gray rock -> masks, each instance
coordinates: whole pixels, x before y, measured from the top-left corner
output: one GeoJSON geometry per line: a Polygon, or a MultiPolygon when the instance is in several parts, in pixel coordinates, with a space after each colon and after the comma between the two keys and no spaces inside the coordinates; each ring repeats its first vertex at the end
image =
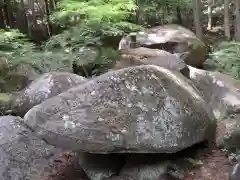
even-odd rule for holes
{"type": "Polygon", "coordinates": [[[134,48],[139,47],[145,47],[153,49],[162,49],[167,51],[171,53],[176,53],[180,54],[184,53],[184,60],[186,64],[196,67],[202,67],[206,59],[207,50],[207,46],[200,40],[196,37],[194,33],[187,29],[181,26],[174,24],[167,24],[169,25],[158,26],[147,29],[141,32],[135,32],[123,37],[119,44],[119,50],[134,48]]]}
{"type": "Polygon", "coordinates": [[[235,154],[239,154],[240,150],[240,140],[239,142],[240,136],[240,120],[239,122],[240,115],[236,115],[236,117],[234,117],[222,120],[218,122],[218,132],[219,132],[217,137],[218,137],[216,142],[217,142],[218,147],[227,150],[228,154],[234,153],[235,154]]]}
{"type": "Polygon", "coordinates": [[[52,72],[50,73],[45,73],[30,84],[24,89],[19,93],[18,93],[13,97],[12,104],[12,108],[13,112],[19,116],[23,117],[27,111],[33,107],[34,106],[49,98],[57,95],[75,86],[86,82],[88,80],[87,79],[81,76],[79,76],[75,74],[64,72],[52,72]]]}
{"type": "Polygon", "coordinates": [[[22,124],[21,118],[10,116],[2,116],[0,119],[0,165],[0,176],[2,180],[39,180],[42,174],[49,169],[49,165],[51,165],[53,158],[54,154],[61,151],[52,146],[47,144],[42,140],[38,138],[28,129],[22,124]]]}
{"type": "Polygon", "coordinates": [[[238,162],[233,168],[231,174],[230,172],[229,180],[239,180],[240,178],[240,162],[238,162]]]}
{"type": "Polygon", "coordinates": [[[150,157],[145,154],[132,154],[134,155],[129,155],[125,158],[127,158],[126,163],[120,172],[119,175],[108,179],[109,180],[161,180],[166,180],[165,176],[167,175],[168,167],[169,162],[165,161],[161,161],[159,158],[155,158],[153,157],[154,155],[150,157]]]}
{"type": "MultiPolygon", "coordinates": [[[[0,76],[2,80],[0,83],[0,92],[7,93],[12,93],[24,89],[27,85],[38,77],[39,77],[40,73],[39,71],[32,66],[28,64],[20,63],[22,64],[17,65],[13,67],[9,67],[9,65],[5,66],[6,67],[0,67],[0,76]]],[[[1,66],[1,62],[0,61],[0,66],[1,66]]]]}
{"type": "Polygon", "coordinates": [[[133,66],[146,64],[147,65],[155,65],[163,67],[173,71],[178,71],[182,73],[185,77],[189,78],[189,69],[185,63],[180,57],[180,55],[174,55],[166,51],[157,49],[151,49],[143,47],[139,47],[141,48],[138,48],[123,50],[121,56],[120,61],[117,61],[114,67],[113,68],[114,70],[128,67],[133,66]]]}
{"type": "Polygon", "coordinates": [[[122,153],[126,152],[137,153],[173,153],[179,151],[196,143],[209,139],[211,134],[215,134],[216,122],[210,108],[204,102],[195,87],[185,81],[188,80],[178,72],[174,73],[164,68],[153,65],[143,65],[141,66],[131,67],[109,72],[65,92],[59,95],[49,99],[34,107],[25,115],[24,120],[38,136],[44,139],[51,144],[70,149],[98,153],[122,153]]]}
{"type": "Polygon", "coordinates": [[[96,154],[84,153],[80,153],[79,156],[79,163],[87,175],[90,180],[103,180],[117,174],[119,172],[123,165],[125,160],[123,155],[117,154],[96,154]]]}
{"type": "Polygon", "coordinates": [[[226,75],[216,72],[197,69],[193,67],[189,66],[188,66],[190,70],[190,78],[202,95],[206,103],[210,106],[211,106],[214,112],[215,117],[218,118],[226,116],[233,113],[237,113],[240,112],[240,95],[239,91],[240,85],[240,81],[235,80],[232,78],[226,75]]]}

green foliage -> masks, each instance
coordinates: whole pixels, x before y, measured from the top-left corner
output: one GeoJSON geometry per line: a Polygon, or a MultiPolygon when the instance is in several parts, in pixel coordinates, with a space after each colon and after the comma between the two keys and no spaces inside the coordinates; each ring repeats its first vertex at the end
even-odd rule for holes
{"type": "Polygon", "coordinates": [[[232,41],[233,42],[223,42],[219,44],[219,45],[210,56],[211,57],[208,61],[217,67],[219,71],[224,72],[229,74],[235,78],[240,78],[240,43],[232,41]]]}
{"type": "Polygon", "coordinates": [[[75,25],[83,20],[86,21],[112,22],[119,22],[128,19],[136,7],[134,1],[130,0],[93,0],[89,1],[85,0],[63,0],[58,2],[57,6],[58,6],[57,10],[53,14],[51,18],[52,22],[59,24],[63,27],[66,27],[71,25],[75,25]]]}
{"type": "Polygon", "coordinates": [[[127,0],[60,0],[57,4],[57,8],[51,16],[52,23],[60,25],[65,31],[52,37],[45,43],[41,46],[41,50],[32,43],[22,34],[14,30],[0,32],[0,58],[3,57],[7,59],[10,66],[14,67],[21,63],[30,64],[41,72],[46,72],[59,70],[64,71],[71,71],[73,65],[81,66],[84,70],[86,76],[102,73],[107,70],[112,63],[118,58],[118,54],[116,50],[114,50],[124,32],[127,33],[140,30],[142,27],[135,24],[137,19],[136,15],[138,10],[142,9],[144,20],[147,24],[153,19],[153,21],[160,21],[161,19],[170,19],[175,16],[176,7],[185,8],[191,4],[189,0],[177,0],[151,1],[147,0],[143,1],[127,0]],[[116,38],[114,42],[109,45],[106,38],[112,39],[116,38]],[[86,50],[90,47],[90,51],[86,50]]]}
{"type": "Polygon", "coordinates": [[[17,30],[7,30],[9,31],[4,30],[0,30],[0,53],[7,52],[13,52],[13,51],[21,54],[25,52],[30,51],[35,48],[35,45],[29,41],[29,40],[25,35],[21,33],[17,30]]]}
{"type": "Polygon", "coordinates": [[[116,24],[108,23],[103,23],[91,21],[86,23],[80,24],[69,29],[60,34],[57,35],[50,38],[43,47],[46,50],[51,50],[60,48],[64,51],[73,51],[77,48],[81,47],[82,46],[94,45],[101,46],[102,44],[101,39],[107,36],[122,36],[123,32],[127,32],[136,31],[142,28],[139,26],[125,22],[115,23],[116,24]]]}
{"type": "MultiPolygon", "coordinates": [[[[71,55],[65,53],[59,52],[51,53],[53,52],[43,52],[32,43],[31,43],[27,37],[18,31],[16,30],[11,30],[7,31],[5,30],[1,30],[0,33],[0,60],[6,60],[7,62],[7,67],[1,67],[0,65],[1,72],[5,73],[2,68],[6,68],[10,70],[22,63],[25,64],[29,64],[37,69],[41,72],[47,72],[56,70],[60,70],[67,67],[67,68],[71,68],[71,59],[72,61],[71,55]]],[[[1,73],[1,77],[2,76],[4,75],[1,73]]],[[[1,61],[0,64],[2,63],[1,61]]]]}

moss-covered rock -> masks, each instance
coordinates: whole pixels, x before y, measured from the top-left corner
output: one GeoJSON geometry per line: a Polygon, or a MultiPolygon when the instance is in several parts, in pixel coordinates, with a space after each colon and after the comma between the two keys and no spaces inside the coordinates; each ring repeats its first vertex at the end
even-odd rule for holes
{"type": "Polygon", "coordinates": [[[10,110],[11,103],[12,99],[12,94],[2,93],[0,93],[0,115],[4,115],[6,114],[8,110],[10,110]]]}

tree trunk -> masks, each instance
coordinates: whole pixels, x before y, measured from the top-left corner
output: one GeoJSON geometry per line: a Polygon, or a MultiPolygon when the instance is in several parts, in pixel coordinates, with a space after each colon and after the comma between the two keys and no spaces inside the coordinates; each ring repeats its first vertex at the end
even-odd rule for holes
{"type": "Polygon", "coordinates": [[[229,0],[224,0],[224,26],[225,36],[227,40],[230,40],[231,36],[230,34],[230,30],[229,15],[229,0]]]}
{"type": "Polygon", "coordinates": [[[136,0],[136,7],[137,5],[136,14],[136,24],[140,25],[144,25],[145,21],[144,23],[145,16],[144,18],[144,7],[142,3],[141,2],[143,1],[139,0],[136,0]]]}
{"type": "Polygon", "coordinates": [[[178,6],[176,7],[177,19],[179,24],[182,25],[182,19],[180,6],[178,6]]]}
{"type": "Polygon", "coordinates": [[[200,39],[202,40],[203,38],[203,34],[201,25],[200,16],[200,0],[192,0],[194,18],[194,22],[196,30],[196,36],[200,39]]]}
{"type": "Polygon", "coordinates": [[[236,14],[235,18],[236,16],[235,23],[235,39],[236,41],[240,41],[240,15],[239,11],[240,7],[240,0],[235,0],[235,16],[236,14]]]}
{"type": "Polygon", "coordinates": [[[208,25],[207,29],[210,30],[212,29],[212,9],[213,1],[212,0],[208,0],[208,25]]]}

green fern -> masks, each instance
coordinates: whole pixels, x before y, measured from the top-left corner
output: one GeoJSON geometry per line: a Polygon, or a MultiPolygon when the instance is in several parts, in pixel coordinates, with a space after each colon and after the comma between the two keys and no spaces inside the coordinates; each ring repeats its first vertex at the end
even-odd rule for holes
{"type": "Polygon", "coordinates": [[[211,57],[209,61],[213,64],[221,71],[229,74],[235,78],[240,78],[240,43],[238,42],[233,41],[231,42],[224,42],[220,43],[218,47],[215,50],[210,56],[211,57]]]}

